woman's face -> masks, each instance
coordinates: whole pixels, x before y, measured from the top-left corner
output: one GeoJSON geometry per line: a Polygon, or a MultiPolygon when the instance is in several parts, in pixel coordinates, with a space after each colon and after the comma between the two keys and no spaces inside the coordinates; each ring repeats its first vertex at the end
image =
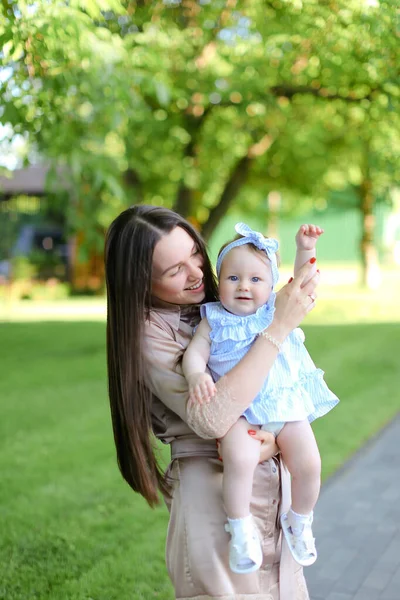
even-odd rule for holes
{"type": "Polygon", "coordinates": [[[166,302],[179,305],[192,304],[197,304],[203,301],[205,296],[203,277],[203,258],[191,236],[182,228],[178,226],[169,233],[164,235],[157,243],[154,249],[153,258],[152,283],[152,296],[166,302]]]}

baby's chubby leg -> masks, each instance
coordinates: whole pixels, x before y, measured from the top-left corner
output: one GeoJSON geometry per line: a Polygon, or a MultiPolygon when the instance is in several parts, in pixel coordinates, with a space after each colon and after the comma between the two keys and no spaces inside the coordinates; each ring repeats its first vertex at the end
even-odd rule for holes
{"type": "Polygon", "coordinates": [[[288,513],[281,514],[281,522],[284,534],[292,554],[296,561],[303,566],[308,566],[314,563],[317,558],[317,552],[315,546],[315,542],[312,531],[313,510],[319,495],[320,485],[321,461],[315,437],[308,421],[287,422],[277,438],[277,443],[280,448],[284,460],[292,476],[292,505],[288,513]]]}
{"type": "Polygon", "coordinates": [[[231,535],[229,550],[229,563],[232,571],[239,574],[250,573],[260,568],[262,561],[262,549],[260,539],[250,511],[250,504],[252,493],[254,472],[260,458],[260,442],[253,439],[247,432],[251,429],[259,429],[258,426],[249,425],[244,418],[240,418],[224,437],[221,441],[221,455],[224,463],[223,490],[224,503],[228,518],[228,524],[224,527],[231,535]]]}
{"type": "Polygon", "coordinates": [[[284,460],[292,477],[292,510],[301,515],[306,515],[312,512],[318,498],[320,489],[321,467],[321,460],[317,444],[311,427],[308,421],[287,422],[277,438],[277,443],[281,451],[284,460]]]}
{"type": "Polygon", "coordinates": [[[227,514],[230,519],[238,519],[246,517],[250,514],[250,505],[252,493],[254,471],[260,459],[260,441],[252,439],[248,432],[250,430],[256,430],[260,427],[256,425],[251,425],[242,417],[235,423],[221,441],[221,454],[224,464],[223,487],[223,492],[225,507],[227,514]]]}

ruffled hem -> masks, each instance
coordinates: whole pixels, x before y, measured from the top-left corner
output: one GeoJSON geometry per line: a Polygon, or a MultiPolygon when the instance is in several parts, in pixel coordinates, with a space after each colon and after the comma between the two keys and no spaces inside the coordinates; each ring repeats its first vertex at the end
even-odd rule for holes
{"type": "Polygon", "coordinates": [[[269,389],[265,398],[257,398],[249,408],[243,414],[249,423],[261,425],[270,422],[287,422],[307,419],[311,422],[324,415],[337,405],[339,400],[328,387],[323,378],[324,372],[320,368],[313,371],[304,372],[294,385],[284,386],[269,389]]]}
{"type": "Polygon", "coordinates": [[[263,305],[253,314],[245,316],[240,316],[230,313],[224,308],[220,302],[207,303],[201,306],[201,316],[206,317],[211,329],[210,338],[213,342],[219,343],[230,340],[236,342],[249,340],[254,337],[269,326],[272,322],[275,310],[275,300],[276,294],[272,292],[267,304],[263,305]]]}
{"type": "Polygon", "coordinates": [[[323,378],[324,372],[320,369],[316,369],[316,371],[311,373],[304,373],[301,378],[305,390],[314,401],[313,401],[315,409],[308,417],[309,422],[311,422],[318,418],[322,417],[335,407],[339,402],[338,398],[329,388],[323,378]]]}

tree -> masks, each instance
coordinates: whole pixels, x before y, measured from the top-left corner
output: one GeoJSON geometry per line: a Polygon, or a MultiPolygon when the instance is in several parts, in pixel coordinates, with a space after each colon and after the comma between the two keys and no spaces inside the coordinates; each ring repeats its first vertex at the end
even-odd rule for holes
{"type": "Polygon", "coordinates": [[[4,104],[3,120],[12,124],[14,132],[24,133],[42,156],[64,163],[71,176],[70,220],[73,227],[85,232],[87,247],[103,246],[103,230],[120,209],[134,202],[162,203],[175,208],[198,225],[207,238],[232,204],[264,197],[272,190],[288,191],[289,200],[324,194],[326,173],[355,146],[356,136],[347,136],[346,127],[355,109],[367,110],[382,116],[385,103],[396,111],[399,107],[399,33],[396,29],[397,1],[326,0],[316,3],[311,0],[219,0],[199,3],[192,0],[123,2],[115,0],[61,2],[5,2],[3,6],[4,24],[0,34],[3,45],[2,61],[7,70],[0,93],[4,104]]]}

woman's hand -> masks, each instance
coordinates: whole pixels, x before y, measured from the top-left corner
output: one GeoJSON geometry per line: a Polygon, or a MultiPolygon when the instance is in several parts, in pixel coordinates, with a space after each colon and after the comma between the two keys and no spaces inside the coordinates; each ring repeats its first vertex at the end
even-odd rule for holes
{"type": "MultiPolygon", "coordinates": [[[[259,463],[263,462],[270,459],[278,453],[279,449],[277,445],[275,440],[275,436],[271,433],[260,429],[256,431],[254,430],[249,430],[248,433],[252,438],[261,441],[260,452],[260,456],[259,463]]],[[[222,463],[223,460],[221,455],[220,446],[220,440],[217,439],[216,441],[219,459],[222,463]]]]}
{"type": "Polygon", "coordinates": [[[276,443],[275,436],[271,433],[260,429],[256,431],[249,429],[249,435],[254,439],[261,441],[260,454],[260,463],[270,459],[278,453],[279,449],[276,443]]]}
{"type": "Polygon", "coordinates": [[[315,306],[316,293],[315,291],[320,279],[320,275],[318,271],[309,279],[310,273],[313,269],[313,263],[308,262],[300,268],[298,275],[287,284],[282,287],[277,294],[275,305],[275,312],[273,322],[268,329],[269,332],[281,342],[293,329],[299,326],[304,318],[315,306]]]}

